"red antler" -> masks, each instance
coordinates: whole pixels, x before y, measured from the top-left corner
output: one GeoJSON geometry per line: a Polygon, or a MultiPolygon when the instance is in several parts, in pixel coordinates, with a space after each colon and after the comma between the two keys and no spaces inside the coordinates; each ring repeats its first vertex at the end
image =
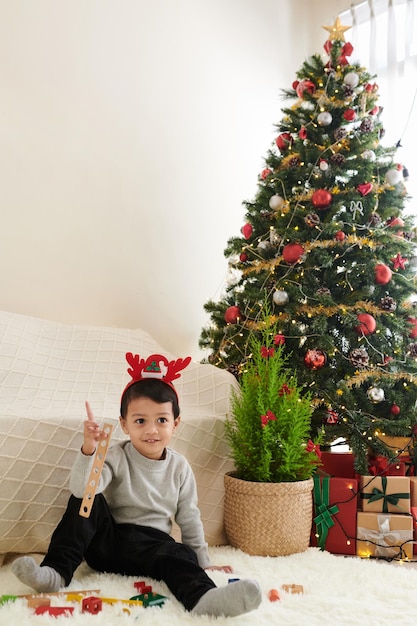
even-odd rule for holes
{"type": "Polygon", "coordinates": [[[131,367],[127,369],[128,374],[129,373],[133,380],[139,380],[142,376],[142,372],[146,361],[142,358],[141,360],[139,355],[134,355],[130,352],[126,354],[126,359],[131,367]]]}
{"type": "Polygon", "coordinates": [[[169,362],[167,371],[165,375],[163,380],[166,382],[171,382],[176,379],[180,377],[179,372],[186,368],[192,360],[190,356],[189,356],[184,359],[180,358],[169,362]]]}

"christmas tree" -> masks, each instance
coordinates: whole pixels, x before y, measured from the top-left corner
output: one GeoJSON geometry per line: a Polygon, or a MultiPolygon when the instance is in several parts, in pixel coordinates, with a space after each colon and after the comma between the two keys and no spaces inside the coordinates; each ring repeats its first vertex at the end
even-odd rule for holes
{"type": "Polygon", "coordinates": [[[201,332],[200,346],[209,350],[208,360],[240,377],[249,356],[250,335],[260,333],[265,299],[271,304],[271,321],[279,324],[279,339],[290,356],[289,362],[306,393],[312,394],[314,408],[312,437],[323,430],[326,444],[344,440],[354,452],[356,470],[366,475],[368,452],[394,458],[396,452],[386,445],[385,435],[413,438],[417,415],[417,328],[414,224],[404,210],[409,197],[405,188],[406,170],[396,159],[398,146],[383,147],[382,109],[378,105],[378,87],[374,77],[357,62],[349,62],[354,48],[344,37],[345,27],[336,20],[324,45],[325,55],[315,54],[303,63],[291,88],[282,91],[285,102],[293,101],[283,109],[272,148],[268,151],[253,202],[244,202],[245,214],[241,235],[229,239],[225,251],[232,278],[219,302],[209,301],[205,306],[211,321],[201,332]]]}

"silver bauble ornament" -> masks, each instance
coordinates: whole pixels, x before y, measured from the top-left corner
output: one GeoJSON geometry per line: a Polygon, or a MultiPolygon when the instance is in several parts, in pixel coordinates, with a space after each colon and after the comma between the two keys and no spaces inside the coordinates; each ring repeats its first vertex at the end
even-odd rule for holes
{"type": "Polygon", "coordinates": [[[273,294],[272,299],[273,297],[273,302],[278,306],[283,306],[289,301],[289,297],[288,293],[284,290],[276,290],[273,294]]]}
{"type": "Polygon", "coordinates": [[[403,178],[402,176],[402,172],[399,170],[395,169],[391,169],[386,172],[385,177],[385,181],[390,185],[394,186],[398,184],[401,180],[403,178]]]}
{"type": "Polygon", "coordinates": [[[376,403],[382,402],[385,398],[384,389],[373,386],[368,389],[367,394],[368,397],[371,402],[376,403]]]}
{"type": "Polygon", "coordinates": [[[320,126],[326,126],[330,125],[332,121],[332,117],[331,113],[327,112],[321,112],[317,117],[317,122],[318,122],[320,126]]]}
{"type": "Polygon", "coordinates": [[[271,197],[269,201],[269,205],[272,210],[276,210],[280,209],[283,205],[285,201],[282,197],[276,194],[271,197]]]}
{"type": "Polygon", "coordinates": [[[353,72],[348,72],[345,76],[343,81],[345,85],[350,86],[348,87],[355,88],[359,83],[359,77],[357,73],[353,72]]]}
{"type": "Polygon", "coordinates": [[[369,162],[374,162],[376,159],[376,155],[374,151],[372,150],[366,150],[361,154],[362,158],[371,161],[369,162]]]}

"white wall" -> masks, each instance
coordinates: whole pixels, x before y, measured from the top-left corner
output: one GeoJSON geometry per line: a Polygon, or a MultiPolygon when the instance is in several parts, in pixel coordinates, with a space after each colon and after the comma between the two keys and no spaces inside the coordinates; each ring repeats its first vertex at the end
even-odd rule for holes
{"type": "Polygon", "coordinates": [[[320,26],[333,22],[336,12],[349,4],[332,0],[111,0],[0,0],[0,237],[0,308],[66,322],[144,328],[170,351],[199,358],[198,337],[208,318],[202,308],[207,299],[220,295],[227,269],[223,253],[228,237],[237,234],[243,222],[242,200],[253,198],[264,157],[274,138],[274,125],[281,117],[280,89],[288,87],[306,56],[321,49],[327,35],[320,26]]]}

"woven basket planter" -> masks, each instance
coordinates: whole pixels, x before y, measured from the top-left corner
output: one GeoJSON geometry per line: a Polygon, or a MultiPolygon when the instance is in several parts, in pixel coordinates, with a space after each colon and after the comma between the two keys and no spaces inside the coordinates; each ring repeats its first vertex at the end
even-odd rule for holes
{"type": "Polygon", "coordinates": [[[269,483],[250,482],[236,478],[235,473],[231,472],[224,477],[225,491],[224,513],[226,534],[230,544],[250,555],[265,556],[284,556],[305,551],[309,547],[313,513],[313,502],[312,497],[313,479],[295,482],[269,483]]]}

